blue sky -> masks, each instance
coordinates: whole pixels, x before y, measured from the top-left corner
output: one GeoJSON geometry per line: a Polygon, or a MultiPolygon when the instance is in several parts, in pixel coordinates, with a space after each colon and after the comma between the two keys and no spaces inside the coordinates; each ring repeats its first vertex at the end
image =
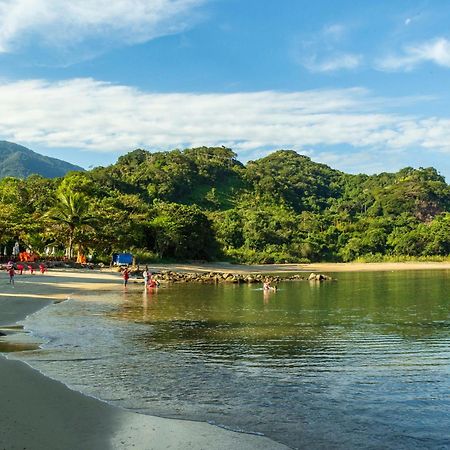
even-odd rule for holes
{"type": "Polygon", "coordinates": [[[450,182],[450,1],[397,1],[211,0],[75,0],[68,2],[53,0],[0,0],[0,139],[16,142],[42,153],[88,167],[113,163],[118,156],[139,147],[153,151],[202,145],[226,145],[234,149],[242,161],[259,158],[278,148],[291,148],[316,160],[348,172],[372,173],[397,170],[406,166],[435,166],[450,182]]]}

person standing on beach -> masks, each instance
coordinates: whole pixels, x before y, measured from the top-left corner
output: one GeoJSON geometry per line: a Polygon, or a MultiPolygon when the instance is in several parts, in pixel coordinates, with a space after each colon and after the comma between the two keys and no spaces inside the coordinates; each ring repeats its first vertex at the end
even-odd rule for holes
{"type": "Polygon", "coordinates": [[[13,266],[11,266],[8,270],[9,275],[10,279],[9,280],[10,284],[14,285],[14,281],[15,271],[13,266]]]}
{"type": "Polygon", "coordinates": [[[126,288],[129,279],[130,273],[129,269],[126,267],[124,270],[122,276],[123,274],[124,285],[126,288]]]}
{"type": "Polygon", "coordinates": [[[145,266],[145,268],[143,272],[144,284],[144,289],[146,289],[148,285],[149,279],[149,273],[148,266],[145,266]]]}

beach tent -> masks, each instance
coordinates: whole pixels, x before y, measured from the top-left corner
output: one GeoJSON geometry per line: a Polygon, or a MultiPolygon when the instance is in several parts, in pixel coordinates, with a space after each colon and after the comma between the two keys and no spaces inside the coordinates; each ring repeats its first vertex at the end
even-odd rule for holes
{"type": "Polygon", "coordinates": [[[113,264],[116,265],[131,265],[133,262],[133,255],[130,253],[115,253],[117,254],[113,254],[112,259],[113,264]]]}

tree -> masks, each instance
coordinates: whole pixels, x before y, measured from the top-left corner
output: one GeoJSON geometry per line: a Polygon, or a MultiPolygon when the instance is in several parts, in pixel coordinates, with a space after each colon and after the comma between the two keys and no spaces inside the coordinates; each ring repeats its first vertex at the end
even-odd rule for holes
{"type": "Polygon", "coordinates": [[[67,252],[69,258],[73,257],[73,249],[75,241],[81,246],[83,244],[81,237],[78,233],[84,229],[91,227],[93,225],[94,219],[90,211],[88,198],[84,194],[66,189],[58,192],[56,206],[50,210],[49,215],[50,219],[63,227],[67,233],[67,252]]]}
{"type": "Polygon", "coordinates": [[[160,257],[170,257],[192,259],[210,259],[215,256],[217,249],[217,245],[211,223],[204,213],[196,206],[183,205],[174,203],[155,202],[155,216],[150,225],[153,231],[154,241],[155,248],[160,257]]]}

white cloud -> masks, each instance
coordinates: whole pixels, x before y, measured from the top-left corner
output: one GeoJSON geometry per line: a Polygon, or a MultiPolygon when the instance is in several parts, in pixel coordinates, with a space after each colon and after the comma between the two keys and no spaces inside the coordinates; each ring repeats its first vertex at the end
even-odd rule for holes
{"type": "Polygon", "coordinates": [[[419,65],[427,62],[431,62],[440,66],[450,68],[450,41],[444,38],[438,38],[418,44],[405,47],[402,54],[398,55],[389,55],[378,61],[377,66],[380,70],[391,71],[410,71],[419,65]]]}
{"type": "Polygon", "coordinates": [[[311,72],[332,72],[340,70],[349,70],[354,69],[360,66],[363,60],[362,55],[340,50],[347,44],[349,32],[349,28],[342,24],[336,23],[323,27],[318,33],[299,40],[294,44],[293,55],[295,60],[311,72]]]}
{"type": "Polygon", "coordinates": [[[309,71],[314,72],[331,72],[339,70],[348,70],[357,68],[361,64],[362,60],[361,55],[353,54],[335,54],[326,58],[319,60],[316,54],[304,59],[304,65],[309,71]]]}
{"type": "Polygon", "coordinates": [[[54,0],[0,0],[0,52],[11,52],[17,47],[30,41],[47,46],[63,48],[73,48],[89,39],[98,40],[97,45],[136,43],[144,42],[160,36],[176,32],[190,25],[192,18],[190,16],[195,8],[206,0],[72,0],[68,1],[54,0]]]}
{"type": "Polygon", "coordinates": [[[261,151],[277,148],[291,148],[299,150],[306,147],[343,145],[361,149],[390,149],[394,151],[410,148],[432,149],[450,151],[450,118],[414,118],[381,111],[382,100],[361,89],[324,90],[284,93],[269,91],[248,93],[216,94],[173,93],[169,94],[146,93],[131,87],[100,82],[92,79],[74,79],[56,83],[37,80],[0,83],[0,138],[18,142],[32,147],[67,148],[108,152],[125,152],[137,147],[160,149],[201,145],[228,145],[237,150],[242,160],[261,151]]]}

